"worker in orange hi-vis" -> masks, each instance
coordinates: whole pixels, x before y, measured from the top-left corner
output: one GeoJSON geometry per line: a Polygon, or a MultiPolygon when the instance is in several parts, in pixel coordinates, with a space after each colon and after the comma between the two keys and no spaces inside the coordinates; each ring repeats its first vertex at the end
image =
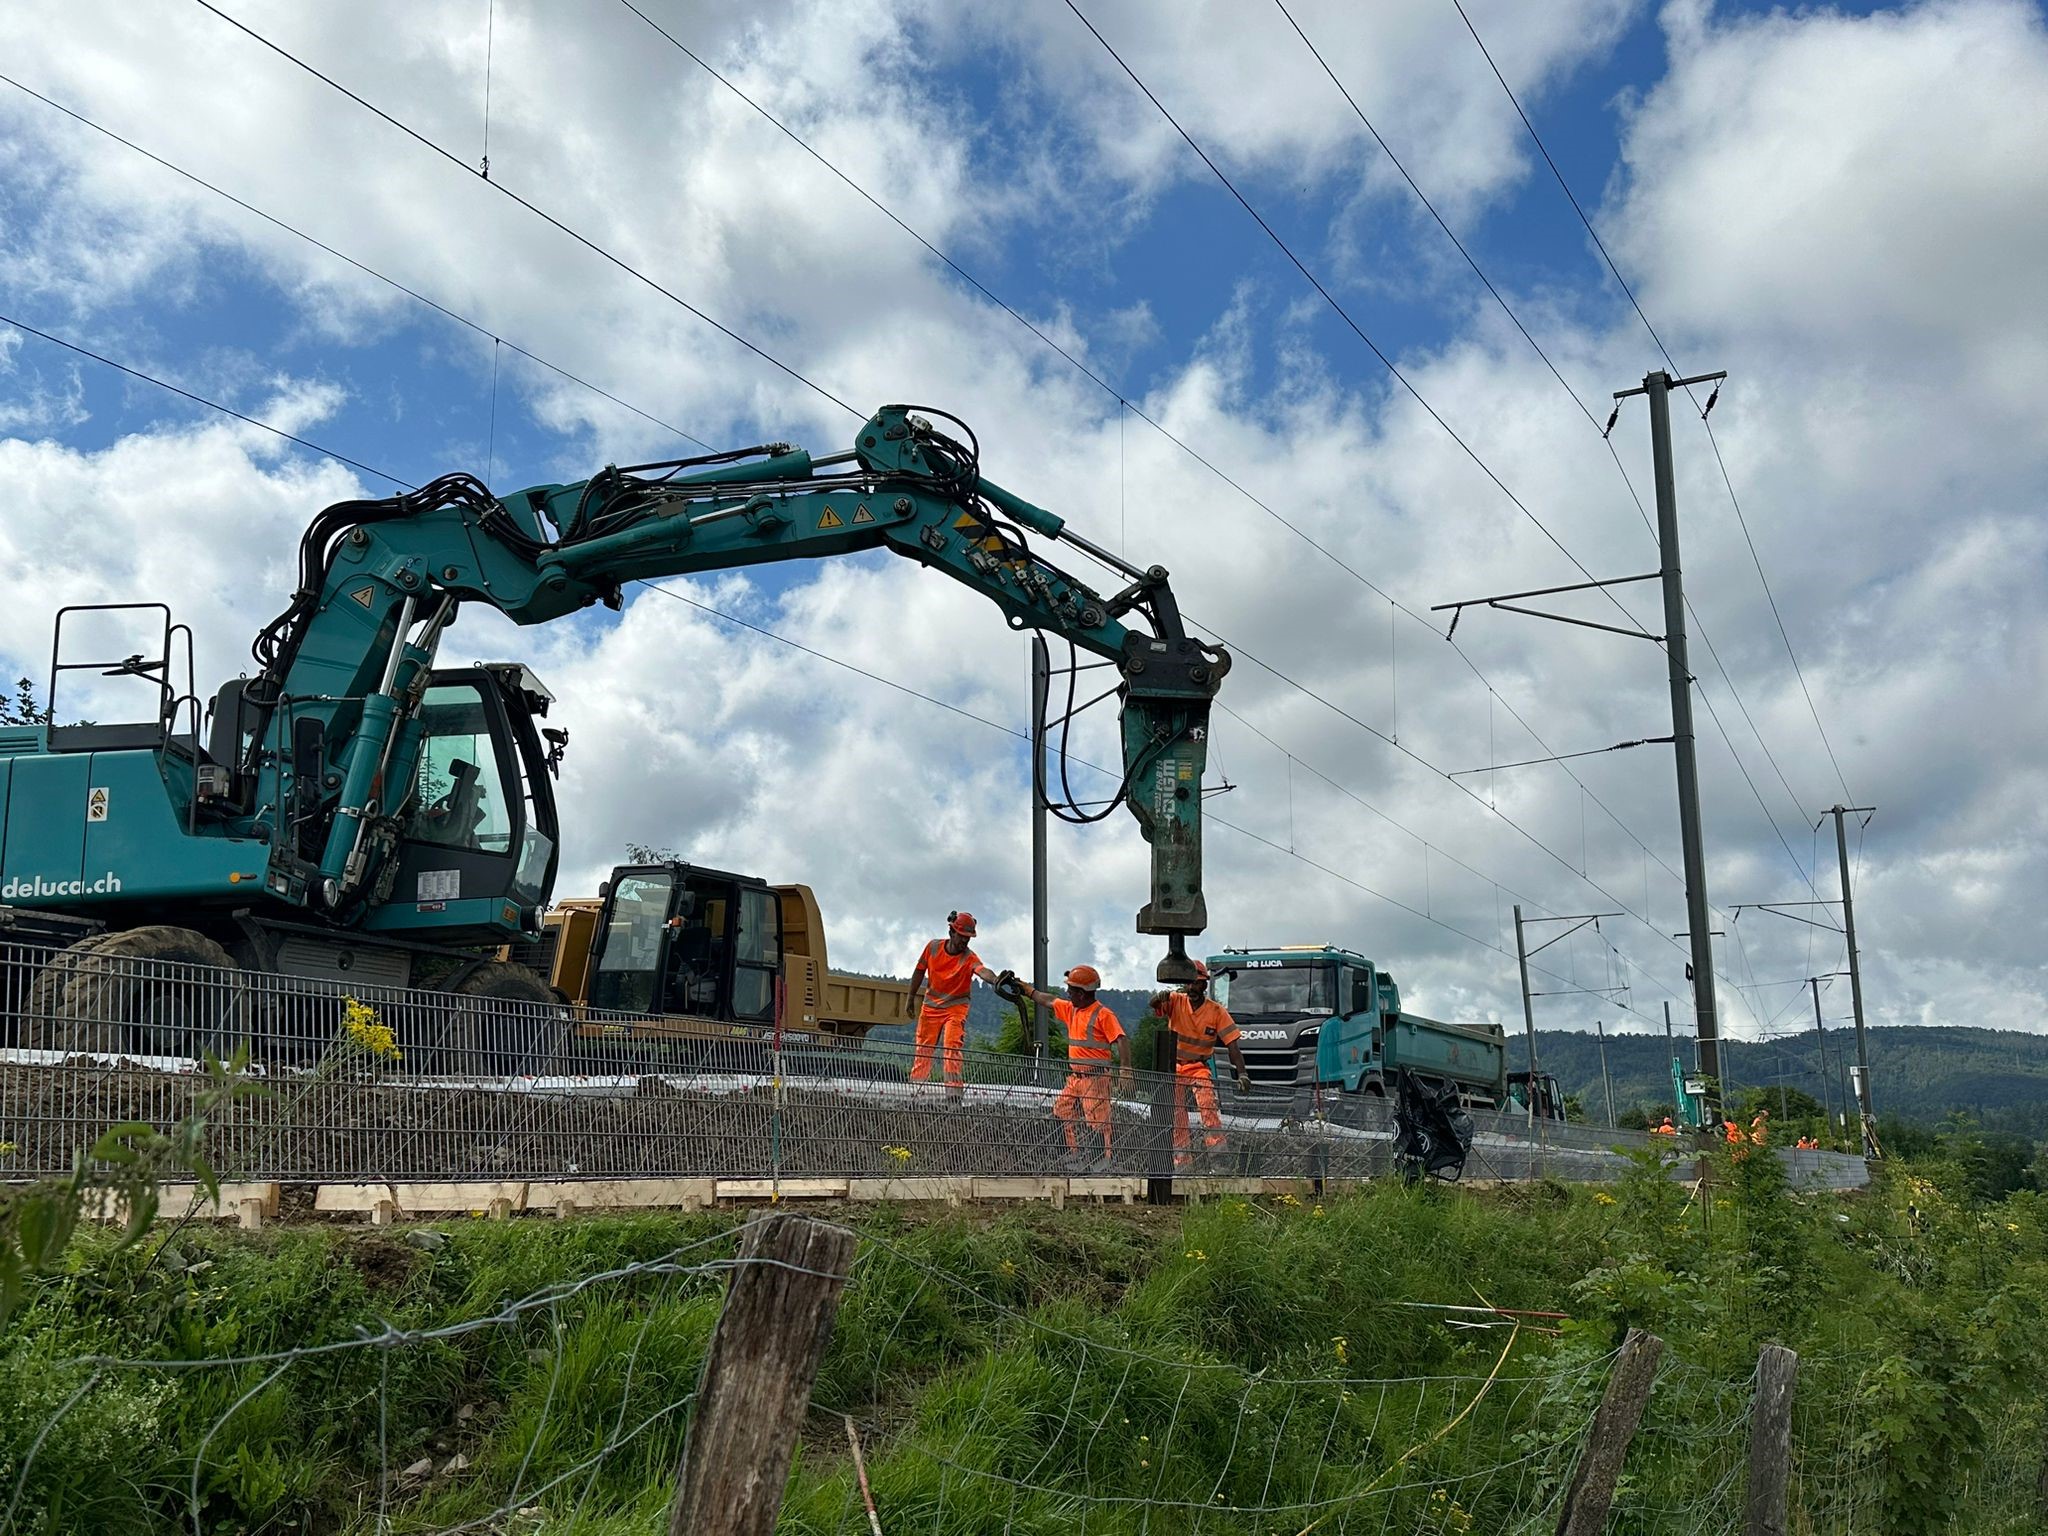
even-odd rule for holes
{"type": "Polygon", "coordinates": [[[1211,1059],[1218,1044],[1226,1048],[1239,1092],[1248,1092],[1251,1085],[1234,1020],[1222,1004],[1207,996],[1209,973],[1203,962],[1195,961],[1196,978],[1177,991],[1162,992],[1151,999],[1152,1010],[1166,1021],[1175,1038],[1175,1099],[1171,1140],[1176,1172],[1192,1167],[1190,1152],[1189,1101],[1193,1101],[1204,1127],[1204,1150],[1213,1153],[1226,1145],[1213,1084],[1211,1059]]]}
{"type": "Polygon", "coordinates": [[[910,1077],[915,1084],[930,1081],[934,1055],[943,1044],[943,1068],[948,1098],[958,1102],[963,1096],[963,1049],[972,982],[977,978],[993,985],[997,977],[968,946],[978,929],[971,912],[949,912],[947,937],[927,943],[913,970],[909,1003],[916,1022],[915,1050],[910,1077]]]}
{"type": "Polygon", "coordinates": [[[1660,1125],[1654,1129],[1654,1134],[1673,1136],[1677,1134],[1672,1118],[1667,1115],[1663,1119],[1660,1125]]]}
{"type": "Polygon", "coordinates": [[[1040,992],[1006,972],[1001,980],[1014,984],[1016,992],[1049,1009],[1067,1031],[1069,1076],[1052,1108],[1061,1123],[1069,1151],[1067,1164],[1076,1171],[1103,1171],[1109,1167],[1113,1151],[1110,1066],[1113,1049],[1117,1063],[1116,1088],[1127,1089],[1132,1079],[1131,1041],[1113,1012],[1097,1000],[1102,978],[1094,967],[1080,964],[1066,973],[1066,997],[1040,992]],[[1101,1156],[1092,1159],[1082,1152],[1074,1124],[1080,1118],[1102,1139],[1101,1156]]]}
{"type": "Polygon", "coordinates": [[[1750,1123],[1749,1139],[1752,1144],[1758,1146],[1766,1145],[1768,1138],[1768,1110],[1759,1110],[1750,1123]]]}

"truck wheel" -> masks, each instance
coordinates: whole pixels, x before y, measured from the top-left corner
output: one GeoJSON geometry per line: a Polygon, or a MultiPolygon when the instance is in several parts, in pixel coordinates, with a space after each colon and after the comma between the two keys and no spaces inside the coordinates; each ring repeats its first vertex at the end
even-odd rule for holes
{"type": "Polygon", "coordinates": [[[249,994],[242,974],[222,946],[191,930],[167,926],[148,926],[89,938],[61,954],[39,975],[31,1005],[31,1029],[41,1029],[44,1048],[76,1052],[196,1059],[206,1051],[223,1058],[232,1054],[248,1035],[249,994]]]}
{"type": "Polygon", "coordinates": [[[448,1012],[437,1056],[438,1069],[445,1072],[508,1075],[540,1073],[558,1053],[566,1036],[567,1013],[557,993],[534,972],[513,963],[490,960],[470,971],[457,982],[451,994],[458,1000],[448,1012]]]}

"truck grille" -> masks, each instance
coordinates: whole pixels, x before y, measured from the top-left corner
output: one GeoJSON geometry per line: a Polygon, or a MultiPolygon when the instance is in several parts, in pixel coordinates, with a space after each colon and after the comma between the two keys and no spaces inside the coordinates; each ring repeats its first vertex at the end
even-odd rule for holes
{"type": "Polygon", "coordinates": [[[1255,1087],[1288,1087],[1313,1076],[1315,1050],[1319,1029],[1312,1027],[1301,1032],[1293,1044],[1282,1044],[1276,1041],[1254,1043],[1244,1042],[1241,1047],[1249,1075],[1255,1087]]]}

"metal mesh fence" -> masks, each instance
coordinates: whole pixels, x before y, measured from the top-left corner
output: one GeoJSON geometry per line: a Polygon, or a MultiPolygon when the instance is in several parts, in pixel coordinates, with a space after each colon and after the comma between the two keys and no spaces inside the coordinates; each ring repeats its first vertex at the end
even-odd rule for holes
{"type": "MultiPolygon", "coordinates": [[[[941,1063],[920,1083],[909,1045],[850,1044],[770,1027],[698,1026],[686,1035],[645,1017],[510,998],[269,975],[94,949],[91,941],[68,950],[0,943],[0,1141],[12,1147],[4,1172],[17,1177],[59,1173],[109,1124],[132,1120],[167,1127],[185,1116],[201,1086],[200,1059],[244,1050],[264,1092],[236,1102],[210,1130],[217,1166],[243,1177],[298,1181],[848,1176],[882,1178],[1077,1174],[1330,1179],[1375,1178],[1393,1170],[1392,1103],[1370,1095],[1212,1086],[1218,1125],[1208,1126],[1184,1078],[1142,1071],[1116,1082],[1072,1077],[1063,1062],[983,1051],[965,1052],[958,1091],[948,1092],[941,1063]]],[[[1479,1112],[1466,1178],[1605,1180],[1623,1166],[1615,1149],[1661,1145],[1646,1134],[1479,1112]]],[[[1861,1160],[1804,1151],[1789,1155],[1799,1182],[1822,1187],[1862,1182],[1861,1160]]]]}

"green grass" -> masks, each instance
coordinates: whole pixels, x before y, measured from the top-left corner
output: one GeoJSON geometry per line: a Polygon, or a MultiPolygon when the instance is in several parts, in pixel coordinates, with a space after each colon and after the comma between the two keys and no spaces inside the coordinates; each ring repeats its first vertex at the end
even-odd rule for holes
{"type": "MultiPolygon", "coordinates": [[[[782,1530],[818,1534],[865,1529],[840,1416],[858,1421],[885,1529],[894,1532],[1297,1532],[1307,1525],[1438,1532],[1540,1529],[1625,1327],[1657,1330],[1671,1355],[1615,1517],[1618,1532],[1733,1528],[1748,1377],[1760,1343],[1776,1339],[1801,1350],[1797,1486],[1813,1531],[1854,1501],[1862,1530],[2025,1532],[2041,1444],[2040,1327],[2048,1299],[2048,1221],[2034,1196],[1986,1208],[1902,1176],[1853,1201],[1790,1199],[1763,1161],[1722,1168],[1711,1211],[1645,1170],[1607,1192],[1541,1184],[1487,1193],[1387,1185],[1324,1202],[1222,1200],[1183,1211],[858,1212],[863,1241],[788,1490],[782,1530]],[[1571,1313],[1561,1333],[1468,1331],[1416,1303],[1478,1303],[1571,1313]]],[[[255,1533],[371,1531],[382,1500],[396,1532],[438,1530],[513,1507],[487,1529],[591,1535],[658,1531],[725,1275],[692,1267],[731,1252],[731,1215],[447,1223],[424,1235],[314,1226],[256,1234],[189,1230],[123,1251],[93,1240],[32,1292],[0,1337],[0,1508],[22,1478],[18,1529],[128,1536],[190,1528],[195,1469],[200,1530],[255,1533]],[[173,1364],[325,1347],[292,1359],[179,1370],[173,1364]],[[590,1281],[683,1250],[678,1266],[590,1281]]]]}

